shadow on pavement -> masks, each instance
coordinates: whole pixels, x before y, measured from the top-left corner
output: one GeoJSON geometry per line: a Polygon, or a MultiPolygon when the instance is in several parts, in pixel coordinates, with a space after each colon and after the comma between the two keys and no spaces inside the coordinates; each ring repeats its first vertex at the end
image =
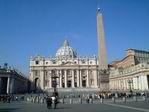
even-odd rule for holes
{"type": "Polygon", "coordinates": [[[55,109],[71,109],[71,107],[58,107],[55,109]]]}
{"type": "MultiPolygon", "coordinates": [[[[72,108],[70,107],[57,107],[55,110],[59,109],[57,110],[62,109],[67,109],[65,110],[70,109],[72,108]]],[[[1,111],[0,110],[0,112],[1,112],[1,111]]]]}
{"type": "Polygon", "coordinates": [[[0,112],[12,112],[18,109],[19,108],[0,108],[0,112]]]}

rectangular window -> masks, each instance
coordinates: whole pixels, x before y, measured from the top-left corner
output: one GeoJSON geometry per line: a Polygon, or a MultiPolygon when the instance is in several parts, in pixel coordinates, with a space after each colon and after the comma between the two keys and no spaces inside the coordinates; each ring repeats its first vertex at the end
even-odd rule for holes
{"type": "Polygon", "coordinates": [[[38,65],[39,63],[39,61],[35,61],[35,64],[38,65]]]}

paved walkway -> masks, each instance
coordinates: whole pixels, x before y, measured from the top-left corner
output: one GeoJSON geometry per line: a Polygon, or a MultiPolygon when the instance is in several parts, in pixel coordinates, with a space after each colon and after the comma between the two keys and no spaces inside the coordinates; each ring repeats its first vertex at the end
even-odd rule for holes
{"type": "Polygon", "coordinates": [[[59,104],[57,109],[51,109],[49,110],[47,109],[45,104],[41,104],[35,103],[35,104],[28,102],[13,102],[9,104],[7,103],[0,103],[0,112],[149,112],[149,102],[137,102],[121,103],[115,103],[99,104],[59,104]]]}

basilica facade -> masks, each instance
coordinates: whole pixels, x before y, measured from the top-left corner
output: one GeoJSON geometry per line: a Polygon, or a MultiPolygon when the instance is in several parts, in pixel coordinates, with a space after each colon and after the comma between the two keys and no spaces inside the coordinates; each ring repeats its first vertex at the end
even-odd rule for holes
{"type": "Polygon", "coordinates": [[[84,90],[86,89],[91,90],[96,89],[99,87],[98,78],[98,62],[96,56],[88,57],[79,57],[74,49],[70,46],[68,41],[66,40],[65,40],[62,46],[58,49],[54,58],[45,58],[39,55],[31,58],[30,61],[30,72],[29,79],[31,80],[32,84],[32,85],[31,89],[36,91],[41,89],[42,90],[47,91],[51,89],[55,84],[56,83],[56,85],[59,90],[68,90],[73,88],[73,90],[84,90]],[[55,81],[53,77],[56,77],[56,82],[55,81]]]}

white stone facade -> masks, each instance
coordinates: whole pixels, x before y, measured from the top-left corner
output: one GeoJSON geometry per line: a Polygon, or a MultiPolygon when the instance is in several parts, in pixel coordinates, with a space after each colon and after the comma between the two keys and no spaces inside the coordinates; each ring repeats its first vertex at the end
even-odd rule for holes
{"type": "Polygon", "coordinates": [[[124,71],[120,71],[117,69],[118,70],[112,69],[111,68],[110,77],[110,89],[112,90],[116,90],[129,91],[130,89],[136,91],[148,91],[149,89],[149,64],[145,63],[140,63],[142,64],[139,64],[135,66],[133,66],[123,70],[124,71]]]}
{"type": "Polygon", "coordinates": [[[110,73],[110,78],[109,76],[110,81],[109,86],[110,86],[110,90],[119,91],[131,91],[129,90],[136,91],[149,91],[149,59],[149,52],[145,51],[138,50],[132,49],[130,49],[126,51],[126,57],[120,61],[116,61],[111,68],[110,73]]]}
{"type": "Polygon", "coordinates": [[[31,80],[32,84],[32,85],[31,89],[33,90],[40,89],[45,91],[51,88],[52,88],[53,84],[52,82],[53,78],[52,79],[54,73],[55,75],[56,73],[57,79],[56,78],[57,88],[61,88],[65,89],[72,88],[76,89],[83,88],[97,88],[99,87],[98,80],[98,67],[97,58],[94,56],[90,58],[84,57],[86,58],[77,57],[77,54],[73,48],[69,46],[69,45],[68,41],[65,41],[63,46],[56,52],[56,57],[54,58],[44,58],[40,56],[36,56],[30,59],[30,72],[29,79],[31,80]]]}

